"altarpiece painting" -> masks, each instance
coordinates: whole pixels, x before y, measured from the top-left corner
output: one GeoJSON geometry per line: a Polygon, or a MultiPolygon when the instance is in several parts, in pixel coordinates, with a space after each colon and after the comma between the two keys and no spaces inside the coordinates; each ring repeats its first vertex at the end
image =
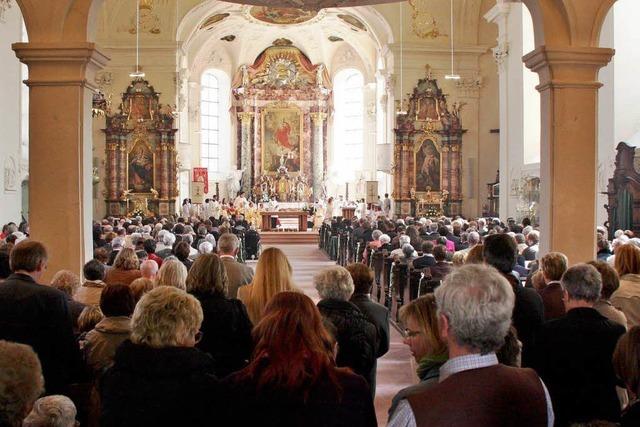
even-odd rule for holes
{"type": "Polygon", "coordinates": [[[261,119],[262,131],[262,173],[277,173],[279,168],[282,166],[286,167],[289,173],[298,173],[302,172],[301,154],[303,153],[302,133],[303,121],[303,117],[301,111],[296,108],[283,108],[271,107],[263,110],[261,119]]]}

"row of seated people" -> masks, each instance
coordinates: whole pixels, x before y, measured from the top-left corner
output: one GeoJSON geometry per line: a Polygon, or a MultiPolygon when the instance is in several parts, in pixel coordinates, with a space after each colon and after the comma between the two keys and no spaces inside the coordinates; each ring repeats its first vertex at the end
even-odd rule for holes
{"type": "MultiPolygon", "coordinates": [[[[546,375],[551,383],[551,396],[559,402],[558,425],[567,425],[567,420],[580,420],[580,411],[571,393],[576,391],[575,384],[607,397],[607,401],[591,400],[592,404],[600,408],[590,413],[606,414],[602,419],[617,420],[620,408],[628,404],[627,396],[618,390],[619,400],[615,392],[616,379],[611,366],[611,356],[617,340],[626,328],[640,325],[640,250],[633,240],[618,246],[614,264],[601,261],[591,261],[592,270],[582,273],[580,280],[583,284],[600,282],[597,294],[591,289],[587,304],[570,304],[567,286],[563,285],[568,268],[568,260],[562,253],[552,252],[529,264],[531,270],[522,271],[517,261],[530,246],[520,247],[512,232],[501,230],[485,232],[482,238],[472,230],[467,237],[471,237],[472,245],[454,252],[446,251],[446,243],[442,242],[434,247],[431,241],[423,242],[424,254],[417,254],[409,243],[402,243],[407,234],[399,232],[398,247],[394,249],[387,236],[374,229],[363,253],[370,252],[370,257],[358,256],[357,248],[352,254],[355,260],[369,263],[376,272],[377,293],[374,287],[373,297],[397,313],[401,325],[408,326],[402,316],[403,304],[421,300],[420,295],[433,292],[453,272],[462,265],[487,263],[499,270],[512,285],[516,302],[513,314],[513,326],[523,347],[522,362],[525,366],[535,367],[544,380],[546,375]],[[571,358],[579,357],[584,353],[590,353],[590,362],[579,363],[566,373],[571,358]],[[591,374],[587,371],[596,359],[604,367],[591,374]],[[610,385],[608,395],[593,384],[610,385]],[[578,310],[587,307],[592,310],[578,310]]],[[[338,238],[352,239],[355,230],[344,227],[348,231],[338,238]]],[[[602,239],[605,233],[598,229],[598,240],[602,239]]],[[[579,288],[582,301],[587,291],[579,288]]],[[[583,414],[582,420],[590,419],[583,414]]],[[[636,394],[631,393],[632,402],[636,394]]]]}

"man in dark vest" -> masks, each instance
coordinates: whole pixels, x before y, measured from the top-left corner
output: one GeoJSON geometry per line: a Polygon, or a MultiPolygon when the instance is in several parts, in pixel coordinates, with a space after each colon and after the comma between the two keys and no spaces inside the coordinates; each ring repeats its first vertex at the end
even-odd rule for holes
{"type": "Polygon", "coordinates": [[[468,427],[512,426],[524,427],[553,426],[554,418],[548,391],[533,369],[515,368],[499,364],[495,351],[501,347],[509,330],[514,303],[514,293],[506,279],[492,267],[481,265],[467,265],[451,272],[435,292],[438,311],[440,333],[448,347],[449,359],[440,369],[439,382],[419,393],[402,400],[390,420],[389,427],[420,427],[445,426],[468,427]]]}

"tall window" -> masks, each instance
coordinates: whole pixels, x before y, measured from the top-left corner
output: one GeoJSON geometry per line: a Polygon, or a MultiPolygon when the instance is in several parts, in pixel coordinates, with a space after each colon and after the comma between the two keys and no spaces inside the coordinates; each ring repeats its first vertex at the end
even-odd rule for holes
{"type": "Polygon", "coordinates": [[[346,69],[341,71],[336,75],[334,83],[335,91],[334,154],[333,164],[340,180],[348,181],[354,179],[354,172],[362,170],[364,153],[364,133],[363,129],[364,119],[364,102],[363,98],[364,78],[360,71],[353,69],[346,69]]]}
{"type": "Polygon", "coordinates": [[[214,71],[210,70],[205,72],[202,77],[201,84],[201,152],[201,165],[208,168],[209,174],[216,174],[220,172],[220,151],[221,131],[220,127],[221,123],[220,116],[221,111],[220,94],[220,80],[214,71]]]}

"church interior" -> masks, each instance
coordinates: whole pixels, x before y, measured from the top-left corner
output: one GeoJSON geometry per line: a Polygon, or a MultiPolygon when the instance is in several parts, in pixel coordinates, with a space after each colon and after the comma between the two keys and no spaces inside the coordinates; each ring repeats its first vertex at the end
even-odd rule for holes
{"type": "MultiPolygon", "coordinates": [[[[535,255],[521,266],[532,278],[539,259],[551,253],[563,253],[568,266],[592,261],[626,234],[631,242],[640,231],[640,92],[637,79],[640,3],[631,0],[51,0],[0,0],[0,166],[0,224],[20,224],[20,236],[43,242],[49,253],[46,281],[63,268],[80,276],[96,252],[96,241],[126,225],[149,226],[151,238],[165,244],[155,233],[173,222],[191,228],[192,253],[212,228],[243,223],[239,260],[256,270],[260,251],[279,246],[290,259],[294,282],[317,303],[314,270],[353,262],[368,264],[374,275],[373,298],[390,310],[394,327],[389,353],[378,361],[378,393],[373,401],[379,426],[386,425],[387,411],[398,386],[415,383],[416,362],[402,343],[407,341],[400,308],[421,295],[425,271],[409,266],[406,271],[368,242],[393,245],[402,258],[403,245],[392,237],[415,223],[424,243],[429,239],[429,225],[449,227],[447,263],[473,248],[469,235],[511,231],[518,244],[535,247],[535,255]],[[386,242],[357,241],[353,229],[370,222],[383,236],[387,219],[394,235],[386,242]],[[260,233],[261,247],[252,255],[246,248],[245,229],[260,233]],[[518,236],[528,225],[536,241],[518,241],[518,236]]],[[[138,232],[124,231],[127,245],[138,232]]],[[[4,227],[0,241],[16,230],[4,227]]],[[[423,246],[411,248],[423,256],[423,246]]]]}

